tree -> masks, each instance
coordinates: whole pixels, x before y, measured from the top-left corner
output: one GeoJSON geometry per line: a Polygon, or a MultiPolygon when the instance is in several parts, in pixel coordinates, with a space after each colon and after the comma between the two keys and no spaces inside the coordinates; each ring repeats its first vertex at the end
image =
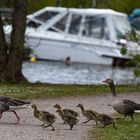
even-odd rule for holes
{"type": "Polygon", "coordinates": [[[2,19],[0,15],[0,19],[0,57],[0,82],[13,82],[11,83],[23,82],[27,81],[25,77],[23,76],[22,71],[22,67],[24,51],[24,39],[26,24],[27,3],[27,0],[14,0],[13,2],[13,6],[14,10],[12,20],[12,31],[10,41],[10,45],[7,45],[6,40],[4,35],[2,19]]]}

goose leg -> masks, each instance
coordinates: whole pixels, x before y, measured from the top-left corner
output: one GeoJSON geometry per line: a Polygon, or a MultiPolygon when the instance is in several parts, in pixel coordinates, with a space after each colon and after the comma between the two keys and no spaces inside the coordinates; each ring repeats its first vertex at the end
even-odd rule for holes
{"type": "Polygon", "coordinates": [[[54,127],[52,126],[54,125],[51,125],[52,129],[52,131],[55,131],[54,127]]]}
{"type": "Polygon", "coordinates": [[[114,122],[113,121],[113,126],[116,130],[117,129],[114,122]]]}
{"type": "Polygon", "coordinates": [[[98,125],[98,122],[95,120],[96,125],[98,125]]]}
{"type": "Polygon", "coordinates": [[[132,119],[132,124],[136,124],[135,123],[133,115],[130,115],[132,119]]]}
{"type": "Polygon", "coordinates": [[[2,117],[3,112],[0,112],[0,120],[2,117]]]}
{"type": "Polygon", "coordinates": [[[72,130],[73,126],[74,125],[70,125],[70,130],[72,130]]]}
{"type": "Polygon", "coordinates": [[[86,123],[90,121],[91,120],[88,120],[86,121],[82,123],[86,123]]]}
{"type": "Polygon", "coordinates": [[[46,128],[50,126],[52,127],[52,131],[54,131],[55,130],[53,126],[53,125],[50,124],[46,126],[43,126],[43,128],[46,128]]]}
{"type": "Polygon", "coordinates": [[[103,128],[107,125],[105,124],[101,127],[103,128]]]}
{"type": "Polygon", "coordinates": [[[19,123],[20,119],[16,112],[14,111],[12,111],[15,115],[17,119],[17,125],[19,123]]]}
{"type": "Polygon", "coordinates": [[[40,126],[44,126],[45,123],[44,123],[40,126]]]}

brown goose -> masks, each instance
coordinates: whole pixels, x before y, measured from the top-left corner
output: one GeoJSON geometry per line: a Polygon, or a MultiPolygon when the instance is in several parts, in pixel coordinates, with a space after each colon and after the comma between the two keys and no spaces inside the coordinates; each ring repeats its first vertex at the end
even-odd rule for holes
{"type": "Polygon", "coordinates": [[[114,110],[123,115],[124,115],[125,118],[127,115],[131,117],[132,118],[132,122],[134,122],[133,113],[134,115],[135,110],[140,110],[140,104],[134,102],[134,101],[126,99],[119,100],[117,97],[117,95],[115,89],[114,81],[111,79],[107,79],[104,81],[103,82],[108,84],[111,90],[113,98],[114,101],[112,105],[114,109],[114,110]]]}
{"type": "MultiPolygon", "coordinates": [[[[63,110],[59,104],[54,104],[56,105],[52,106],[58,109],[62,109],[63,113],[66,115],[69,115],[67,114],[74,116],[74,117],[78,117],[79,115],[77,112],[71,109],[64,109],[63,110]]],[[[63,120],[62,116],[59,112],[58,110],[58,114],[61,118],[63,120]]],[[[64,123],[65,125],[65,120],[64,123]]]]}
{"type": "Polygon", "coordinates": [[[62,108],[59,104],[55,104],[54,107],[58,109],[62,109],[63,110],[64,114],[69,114],[75,116],[73,117],[78,117],[79,115],[77,112],[71,109],[63,109],[62,108]]]}
{"type": "Polygon", "coordinates": [[[0,119],[1,119],[4,112],[13,112],[15,115],[17,119],[17,125],[19,123],[20,119],[20,118],[17,114],[15,110],[23,109],[29,107],[30,107],[30,102],[23,101],[15,99],[11,99],[10,97],[2,96],[0,98],[0,119]]]}
{"type": "Polygon", "coordinates": [[[72,130],[73,126],[77,124],[79,120],[75,117],[72,115],[68,114],[64,114],[63,110],[60,108],[55,111],[58,112],[58,115],[59,113],[61,117],[64,121],[64,122],[70,126],[70,130],[72,130]]]}
{"type": "Polygon", "coordinates": [[[97,126],[97,115],[100,115],[98,113],[92,110],[85,110],[82,104],[79,104],[76,106],[80,108],[83,115],[84,116],[87,118],[87,121],[83,122],[86,123],[90,121],[90,120],[94,120],[96,123],[97,126]]]}
{"type": "Polygon", "coordinates": [[[53,124],[56,120],[56,116],[55,115],[50,113],[46,111],[44,111],[37,109],[37,108],[36,104],[34,104],[31,106],[34,110],[33,114],[35,118],[39,119],[42,123],[43,121],[43,125],[41,125],[45,127],[43,128],[51,126],[53,131],[55,130],[53,126],[53,124]]]}
{"type": "Polygon", "coordinates": [[[103,126],[103,128],[107,125],[113,124],[113,126],[116,130],[117,129],[115,125],[114,118],[113,118],[110,116],[106,114],[98,114],[97,117],[97,121],[99,121],[103,126]]]}

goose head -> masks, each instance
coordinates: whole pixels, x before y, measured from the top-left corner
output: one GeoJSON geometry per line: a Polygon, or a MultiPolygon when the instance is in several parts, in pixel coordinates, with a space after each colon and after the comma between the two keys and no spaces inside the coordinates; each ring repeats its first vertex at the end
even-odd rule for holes
{"type": "Polygon", "coordinates": [[[75,107],[83,108],[83,105],[81,104],[79,104],[75,107]]]}
{"type": "Polygon", "coordinates": [[[56,104],[52,107],[58,108],[56,109],[61,109],[60,105],[56,104]]]}
{"type": "Polygon", "coordinates": [[[109,85],[109,86],[111,90],[113,96],[118,96],[116,94],[114,82],[112,79],[107,79],[101,82],[106,83],[109,85]]]}
{"type": "Polygon", "coordinates": [[[101,82],[106,83],[110,85],[114,85],[114,81],[111,79],[107,79],[101,82]]]}
{"type": "Polygon", "coordinates": [[[31,106],[33,109],[37,109],[37,105],[36,104],[32,104],[31,106]]]}

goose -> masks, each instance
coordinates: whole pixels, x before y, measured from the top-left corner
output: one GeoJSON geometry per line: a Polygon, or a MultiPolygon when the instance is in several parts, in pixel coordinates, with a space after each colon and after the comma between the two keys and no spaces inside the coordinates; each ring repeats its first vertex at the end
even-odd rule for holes
{"type": "Polygon", "coordinates": [[[113,126],[116,130],[117,129],[115,125],[115,123],[114,118],[113,118],[110,116],[106,114],[98,114],[97,117],[97,121],[99,121],[103,126],[103,128],[108,125],[113,124],[113,126]]]}
{"type": "Polygon", "coordinates": [[[114,81],[111,79],[107,79],[101,82],[106,83],[109,85],[109,86],[111,90],[114,102],[113,100],[113,103],[111,105],[113,106],[114,110],[120,114],[124,115],[124,117],[129,116],[131,117],[132,121],[133,123],[134,121],[134,119],[133,114],[134,114],[136,110],[140,110],[140,104],[134,102],[134,101],[127,99],[121,99],[123,100],[118,99],[117,94],[115,90],[115,88],[114,81]]]}
{"type": "Polygon", "coordinates": [[[77,124],[79,120],[75,117],[72,115],[68,114],[64,114],[63,110],[60,108],[56,110],[56,111],[61,117],[64,121],[64,122],[70,126],[70,130],[72,130],[73,126],[77,124]]]}
{"type": "Polygon", "coordinates": [[[34,109],[33,113],[34,117],[38,119],[42,122],[43,122],[42,126],[44,126],[44,128],[51,126],[52,127],[52,131],[56,130],[54,129],[53,124],[56,120],[57,119],[55,115],[50,113],[50,112],[45,111],[41,110],[38,109],[36,104],[33,104],[31,107],[34,109]]]}
{"type": "Polygon", "coordinates": [[[11,97],[1,96],[0,99],[0,119],[1,119],[4,112],[13,112],[17,119],[16,125],[17,123],[18,125],[20,121],[20,117],[17,115],[16,110],[22,109],[30,107],[30,102],[20,100],[9,98],[11,97]]]}
{"type": "MultiPolygon", "coordinates": [[[[72,115],[72,116],[77,117],[80,115],[77,112],[71,109],[67,109],[65,108],[65,109],[62,109],[62,107],[59,104],[55,104],[53,107],[57,108],[57,109],[62,109],[64,114],[69,114],[72,115]]],[[[61,114],[59,113],[59,111],[58,111],[58,114],[62,118],[61,114]]],[[[65,124],[65,122],[64,123],[65,124]]],[[[62,120],[63,120],[63,119],[62,120]]]]}
{"type": "Polygon", "coordinates": [[[84,116],[87,118],[87,121],[83,122],[86,123],[90,121],[90,120],[94,120],[97,126],[98,122],[97,124],[97,115],[100,114],[95,111],[91,110],[85,110],[82,104],[77,104],[79,105],[75,106],[80,108],[83,115],[84,116]]]}

